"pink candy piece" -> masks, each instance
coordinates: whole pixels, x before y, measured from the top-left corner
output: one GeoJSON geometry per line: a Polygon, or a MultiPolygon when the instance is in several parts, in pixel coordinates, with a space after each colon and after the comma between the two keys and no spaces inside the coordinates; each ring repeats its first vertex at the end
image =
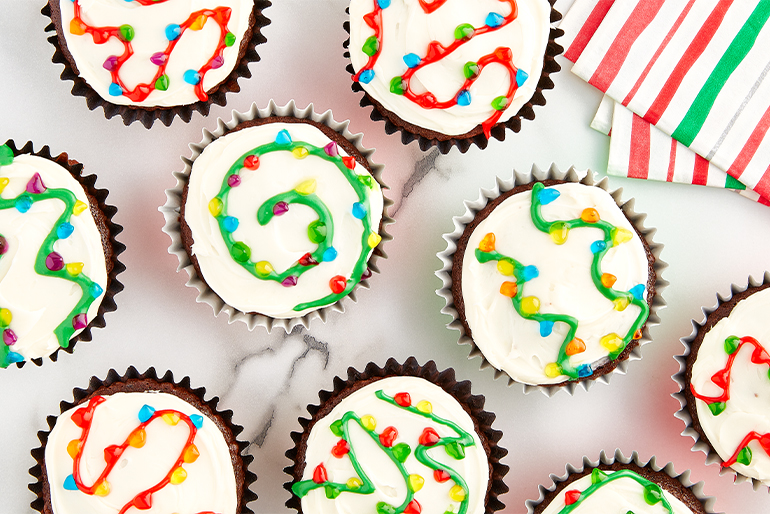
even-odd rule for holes
{"type": "Polygon", "coordinates": [[[241,177],[237,174],[233,174],[228,177],[228,185],[231,187],[236,187],[240,185],[241,183],[241,177]]]}
{"type": "Polygon", "coordinates": [[[40,194],[46,191],[46,187],[43,183],[42,179],[39,173],[35,173],[26,186],[26,191],[30,193],[36,194],[40,194]]]}
{"type": "Polygon", "coordinates": [[[3,341],[7,346],[11,346],[15,344],[17,341],[17,337],[15,333],[10,329],[5,329],[3,332],[3,341]]]}
{"type": "Polygon", "coordinates": [[[161,52],[156,52],[158,53],[153,54],[150,59],[152,63],[158,66],[160,66],[164,65],[167,61],[168,57],[165,53],[161,52]]]}
{"type": "Polygon", "coordinates": [[[62,256],[56,252],[51,252],[46,258],[46,266],[49,270],[54,271],[58,271],[64,268],[64,260],[62,256]]]}
{"type": "Polygon", "coordinates": [[[118,57],[116,56],[111,56],[107,58],[103,64],[104,69],[111,72],[118,68],[118,57]]]}
{"type": "Polygon", "coordinates": [[[296,286],[297,284],[297,277],[291,275],[287,277],[282,281],[282,285],[285,287],[289,287],[296,286]]]}
{"type": "Polygon", "coordinates": [[[273,210],[274,215],[279,216],[280,216],[288,212],[289,208],[288,203],[282,201],[277,203],[274,205],[273,210]]]}
{"type": "Polygon", "coordinates": [[[73,328],[77,330],[87,328],[87,318],[85,313],[81,313],[76,315],[72,320],[73,328]]]}
{"type": "Polygon", "coordinates": [[[365,280],[369,279],[372,275],[372,273],[370,269],[368,267],[363,273],[361,277],[361,280],[365,280]]]}
{"type": "Polygon", "coordinates": [[[1,235],[0,236],[0,255],[7,253],[8,249],[8,244],[6,238],[1,235]]]}
{"type": "Polygon", "coordinates": [[[213,69],[217,69],[223,66],[224,62],[224,58],[220,55],[217,55],[211,62],[211,68],[213,69]]]}
{"type": "Polygon", "coordinates": [[[333,141],[332,141],[325,146],[324,145],[324,150],[327,154],[328,155],[334,157],[338,156],[338,148],[337,144],[333,141]]]}

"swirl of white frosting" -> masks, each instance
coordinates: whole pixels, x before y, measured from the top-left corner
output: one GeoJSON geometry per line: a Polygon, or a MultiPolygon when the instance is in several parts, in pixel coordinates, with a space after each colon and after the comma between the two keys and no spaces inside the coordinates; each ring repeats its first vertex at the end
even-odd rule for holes
{"type": "MultiPolygon", "coordinates": [[[[221,514],[236,514],[238,501],[234,471],[227,442],[216,424],[191,405],[174,395],[157,392],[117,393],[104,397],[105,401],[97,406],[87,440],[81,451],[80,474],[85,486],[92,486],[105,468],[105,448],[114,445],[121,445],[140,424],[138,415],[145,404],[157,410],[175,410],[189,416],[200,415],[203,420],[193,442],[201,455],[194,462],[182,464],[188,476],[181,484],[170,484],[152,494],[152,509],[141,512],[158,513],[195,513],[209,511],[221,514]]],[[[45,448],[45,463],[54,514],[115,514],[138,494],[158,484],[173,467],[185,446],[189,433],[188,425],[182,422],[172,426],[159,419],[152,422],[146,427],[146,443],[141,449],[128,446],[107,478],[111,490],[107,496],[89,495],[77,490],[66,490],[63,484],[73,472],[73,459],[67,451],[68,443],[80,438],[83,431],[71,419],[74,412],[88,404],[81,404],[58,416],[45,448]]]]}
{"type": "MultiPolygon", "coordinates": [[[[475,251],[484,236],[489,233],[495,233],[497,251],[524,264],[536,266],[540,275],[524,284],[524,296],[534,296],[540,299],[540,312],[573,316],[578,322],[576,337],[584,341],[586,350],[568,358],[574,367],[589,363],[594,368],[607,360],[609,351],[600,344],[601,337],[611,333],[626,334],[639,314],[639,308],[632,304],[621,312],[614,310],[614,304],[597,290],[591,278],[592,253],[589,248],[594,241],[603,239],[603,234],[598,228],[572,228],[565,244],[557,246],[550,236],[535,227],[530,216],[531,191],[523,191],[504,200],[475,228],[468,241],[463,260],[461,288],[465,306],[465,316],[475,343],[490,363],[517,381],[528,384],[552,384],[566,381],[566,376],[550,378],[543,372],[547,364],[555,362],[568,329],[565,323],[557,322],[549,336],[541,337],[538,322],[522,318],[516,311],[510,298],[500,293],[502,283],[512,279],[498,272],[495,262],[481,264],[476,258],[475,251]]],[[[603,259],[601,271],[617,277],[613,288],[622,292],[648,281],[648,260],[644,246],[631,224],[609,194],[600,188],[571,183],[550,186],[560,192],[558,199],[541,207],[542,216],[548,221],[578,219],[585,208],[595,208],[603,220],[633,233],[631,240],[608,250],[603,259]]]]}
{"type": "MultiPolygon", "coordinates": [[[[249,21],[254,5],[254,0],[172,0],[146,5],[124,0],[79,0],[83,22],[96,27],[119,27],[126,24],[133,27],[135,35],[131,43],[133,54],[121,68],[120,77],[129,90],[140,84],[152,84],[159,67],[151,61],[152,54],[165,51],[169,43],[165,30],[169,24],[182,24],[193,13],[203,9],[213,9],[221,6],[233,9],[227,29],[235,35],[235,43],[223,51],[224,64],[219,68],[208,71],[203,78],[203,91],[209,91],[225,79],[235,68],[243,38],[249,27],[249,21]]],[[[109,57],[122,55],[124,51],[123,43],[114,38],[98,46],[89,34],[77,35],[70,32],[70,24],[74,17],[74,4],[72,0],[60,0],[63,34],[69,51],[75,61],[79,75],[104,99],[114,104],[147,107],[167,107],[191,104],[199,101],[193,86],[184,80],[185,71],[201,69],[215,54],[221,35],[220,26],[210,19],[201,30],[187,30],[180,38],[169,58],[165,73],[170,78],[167,91],[155,90],[142,102],[134,102],[125,96],[110,95],[111,74],[103,65],[109,57]]]]}
{"type": "MultiPolygon", "coordinates": [[[[499,96],[507,94],[510,82],[508,72],[500,65],[490,64],[470,88],[471,102],[468,106],[455,105],[447,109],[425,109],[401,95],[390,93],[390,83],[393,78],[403,75],[408,69],[403,57],[412,52],[423,59],[431,41],[438,41],[447,48],[455,39],[454,32],[458,25],[466,23],[482,28],[489,13],[510,15],[510,5],[499,0],[449,0],[432,14],[425,14],[417,0],[392,0],[389,6],[382,11],[383,29],[381,52],[373,69],[375,78],[368,83],[361,82],[363,89],[387,109],[409,123],[447,135],[459,135],[470,131],[493,115],[492,101],[499,96]]],[[[502,47],[512,49],[514,65],[530,76],[519,88],[500,119],[502,123],[512,118],[534,93],[542,71],[545,52],[549,37],[550,5],[547,0],[517,0],[518,17],[506,27],[475,37],[438,62],[426,66],[418,71],[410,81],[414,92],[432,92],[439,102],[453,99],[465,82],[462,66],[502,47]]],[[[350,51],[353,68],[357,72],[366,66],[369,56],[361,50],[365,42],[375,32],[364,22],[364,16],[373,10],[374,0],[352,0],[350,4],[350,51]]]]}
{"type": "MultiPolygon", "coordinates": [[[[739,447],[743,438],[753,430],[761,434],[770,433],[770,384],[767,366],[750,363],[754,346],[745,345],[739,350],[732,367],[730,386],[730,397],[724,410],[718,415],[713,415],[705,401],[695,399],[699,422],[711,445],[723,461],[727,461],[739,447]]],[[[692,369],[691,384],[699,394],[706,396],[719,396],[723,391],[710,380],[714,374],[725,367],[729,356],[724,349],[725,339],[731,336],[741,337],[752,336],[766,349],[770,349],[770,328],[766,317],[770,309],[770,289],[764,289],[738,302],[727,317],[723,318],[710,329],[704,337],[692,369]]],[[[744,476],[754,478],[770,486],[770,458],[762,449],[758,442],[753,442],[748,445],[753,449],[751,463],[747,466],[736,462],[731,467],[744,476]]]]}

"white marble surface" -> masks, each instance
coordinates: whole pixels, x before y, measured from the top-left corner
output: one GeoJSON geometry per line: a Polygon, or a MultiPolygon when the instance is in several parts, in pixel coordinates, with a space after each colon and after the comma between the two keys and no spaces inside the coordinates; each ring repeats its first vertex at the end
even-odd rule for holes
{"type": "Polygon", "coordinates": [[[51,145],[53,153],[66,151],[99,176],[98,185],[110,189],[110,201],[120,209],[115,220],[126,228],[119,239],[129,247],[122,259],[129,269],[119,277],[127,288],[117,296],[118,311],[107,315],[107,329],[95,330],[93,343],[79,343],[74,355],[61,354],[59,362],[0,371],[2,444],[0,451],[0,512],[30,513],[30,450],[38,445],[36,432],[46,427],[45,416],[58,413],[58,401],[71,398],[72,387],[85,387],[91,374],[103,377],[111,367],[123,371],[130,365],[168,369],[219,396],[251,442],[258,500],[250,505],[256,513],[282,513],[288,494],[282,487],[291,432],[319,389],[331,387],[333,377],[373,360],[382,364],[388,357],[434,359],[441,368],[454,367],[459,379],[471,379],[474,393],[486,395],[488,410],[496,412],[508,456],[510,493],[502,497],[508,514],[525,512],[524,501],[537,496],[537,485],[549,482],[549,473],[562,474],[566,465],[617,447],[674,463],[677,470],[691,469],[694,481],[706,480],[706,493],[717,497],[717,511],[757,514],[770,510],[767,490],[753,491],[748,483],[736,486],[714,466],[704,466],[705,455],[691,452],[691,439],[680,436],[684,424],[674,417],[679,403],[669,396],[677,388],[669,376],[678,370],[673,356],[681,352],[680,337],[690,334],[690,320],[734,283],[745,284],[749,273],[759,277],[770,265],[770,210],[727,191],[616,179],[610,183],[636,198],[636,210],[649,212],[647,223],[658,228],[656,239],[666,244],[662,257],[671,265],[664,276],[672,285],[664,292],[669,307],[661,312],[662,324],[651,331],[655,342],[644,347],[644,359],[631,364],[628,376],[615,375],[609,385],[548,398],[540,393],[525,395],[467,359],[468,348],[456,345],[457,334],[443,327],[448,319],[439,313],[444,301],[433,293],[440,283],[433,273],[441,264],[434,255],[445,247],[440,234],[452,230],[451,217],[462,212],[462,200],[477,197],[479,187],[491,187],[496,176],[509,177],[512,169],[551,165],[589,167],[600,172],[606,167],[608,138],[587,128],[601,95],[565,70],[555,76],[556,89],[546,93],[548,104],[518,135],[509,133],[506,142],[493,141],[486,150],[443,156],[401,144],[398,136],[388,136],[358,105],[342,55],[345,0],[278,0],[266,13],[273,23],[263,31],[269,41],[258,49],[263,61],[252,65],[253,79],[241,81],[242,92],[228,96],[227,108],[214,107],[208,119],[196,114],[188,125],[177,118],[169,129],[159,124],[149,131],[138,123],[126,128],[118,118],[106,121],[101,110],[89,112],[83,99],[69,94],[71,83],[59,80],[61,66],[50,63],[53,50],[42,31],[48,22],[39,12],[44,0],[0,0],[0,137],[51,145]],[[351,119],[351,130],[365,132],[364,145],[378,148],[374,157],[384,164],[397,223],[389,229],[396,238],[385,247],[389,256],[371,286],[345,314],[291,335],[269,334],[214,317],[209,305],[195,303],[196,291],[185,286],[186,276],[175,272],[178,260],[167,252],[169,238],[160,231],[164,219],[158,211],[189,142],[200,140],[202,128],[215,128],[217,115],[229,118],[231,109],[246,110],[253,101],[263,107],[271,97],[281,104],[294,98],[300,106],[313,102],[319,110],[332,109],[337,119],[351,119]]]}

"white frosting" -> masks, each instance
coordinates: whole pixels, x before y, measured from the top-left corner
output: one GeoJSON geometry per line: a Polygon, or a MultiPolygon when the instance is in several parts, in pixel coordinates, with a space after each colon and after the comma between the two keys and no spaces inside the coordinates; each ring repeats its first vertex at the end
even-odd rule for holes
{"type": "MultiPolygon", "coordinates": [[[[727,461],[739,447],[743,438],[753,430],[761,434],[770,433],[770,384],[768,378],[768,366],[752,364],[750,358],[755,346],[743,344],[733,364],[730,383],[730,397],[723,412],[714,417],[704,400],[695,399],[698,419],[711,445],[723,461],[727,461]]],[[[704,337],[693,366],[691,383],[699,394],[706,396],[719,396],[723,391],[711,381],[711,377],[727,365],[728,355],[724,349],[725,339],[730,336],[742,337],[752,336],[766,349],[770,349],[770,326],[767,322],[767,315],[770,310],[770,289],[764,289],[738,302],[729,315],[714,325],[704,337]]],[[[745,476],[752,477],[770,486],[770,458],[762,449],[758,442],[748,444],[752,451],[752,460],[749,466],[737,463],[730,467],[745,476]]]]}
{"type": "MultiPolygon", "coordinates": [[[[213,9],[220,6],[232,8],[232,13],[227,27],[236,37],[235,43],[223,50],[224,66],[206,72],[203,83],[204,90],[209,91],[225,79],[235,67],[243,38],[249,27],[249,19],[254,6],[253,0],[172,0],[144,6],[137,2],[122,0],[79,0],[83,22],[96,27],[119,27],[127,23],[134,28],[135,36],[131,43],[134,53],[121,69],[120,76],[127,88],[132,89],[139,84],[153,84],[158,67],[149,60],[153,54],[165,51],[169,43],[164,30],[170,24],[182,25],[192,13],[204,9],[213,9]]],[[[214,21],[209,19],[202,30],[196,31],[188,29],[181,37],[169,58],[165,72],[169,79],[170,85],[167,91],[154,90],[144,101],[136,103],[124,96],[111,96],[108,89],[112,81],[111,74],[103,66],[107,57],[123,55],[123,43],[114,38],[98,46],[89,34],[75,35],[70,32],[70,23],[74,16],[74,4],[72,0],[60,0],[64,36],[68,48],[76,63],[79,74],[102,98],[114,104],[148,107],[186,105],[199,101],[193,86],[184,81],[183,75],[188,69],[198,70],[214,55],[221,36],[220,26],[214,21]]]]}
{"type": "MultiPolygon", "coordinates": [[[[468,414],[456,400],[438,386],[423,379],[414,377],[389,377],[365,386],[340,402],[330,413],[315,424],[308,437],[303,480],[312,479],[313,471],[322,462],[327,470],[329,481],[344,483],[349,479],[357,476],[349,457],[335,458],[330,451],[340,439],[330,429],[331,424],[351,410],[361,417],[370,414],[376,421],[375,432],[380,433],[387,427],[392,426],[398,430],[397,444],[404,442],[410,446],[412,451],[404,464],[409,474],[417,474],[424,478],[424,486],[413,496],[421,505],[423,514],[443,514],[453,506],[456,513],[459,503],[448,498],[449,490],[455,485],[452,479],[440,484],[433,478],[433,470],[423,465],[414,457],[414,450],[418,445],[418,439],[426,427],[433,427],[440,437],[459,437],[456,432],[425,417],[414,414],[379,399],[374,395],[379,389],[392,397],[401,392],[409,392],[413,406],[423,400],[430,401],[436,416],[455,422],[464,430],[472,434],[475,445],[466,447],[466,457],[460,461],[450,457],[442,447],[428,452],[431,457],[457,471],[466,481],[469,488],[469,502],[467,514],[480,514],[485,512],[485,498],[489,476],[487,455],[475,431],[473,422],[468,414]]],[[[405,481],[397,468],[356,422],[349,422],[350,445],[354,450],[363,470],[376,486],[376,492],[367,495],[344,492],[332,501],[325,496],[324,487],[313,490],[301,499],[303,512],[315,514],[358,514],[376,511],[377,502],[386,502],[397,507],[403,502],[407,493],[405,481]]]]}
{"type": "MultiPolygon", "coordinates": [[[[594,367],[607,360],[609,351],[600,344],[601,337],[611,333],[625,335],[639,314],[639,308],[631,304],[623,311],[614,311],[614,304],[599,292],[592,281],[590,270],[593,256],[590,250],[591,242],[605,238],[601,230],[589,227],[571,229],[566,244],[556,245],[548,234],[540,231],[534,225],[530,217],[531,191],[526,191],[510,196],[499,205],[476,227],[469,240],[464,255],[461,287],[465,305],[465,315],[475,343],[492,365],[508,373],[514,380],[528,384],[552,384],[566,381],[566,376],[550,378],[545,375],[545,366],[556,361],[559,349],[569,329],[565,323],[556,322],[549,337],[541,337],[538,323],[521,317],[515,310],[511,299],[500,293],[501,283],[515,280],[498,272],[496,262],[481,264],[474,254],[486,233],[495,233],[497,251],[525,265],[535,265],[540,276],[525,283],[523,295],[539,297],[541,313],[566,314],[575,317],[579,323],[576,336],[584,341],[586,350],[569,358],[574,367],[587,363],[594,367]]],[[[551,203],[542,206],[542,216],[548,221],[579,219],[584,208],[595,208],[603,220],[632,232],[633,239],[608,250],[602,262],[602,272],[617,276],[613,289],[623,291],[648,282],[648,262],[644,246],[631,224],[608,193],[599,188],[572,183],[554,185],[561,195],[551,203]]]]}
{"type": "MultiPolygon", "coordinates": [[[[67,453],[67,444],[81,437],[83,431],[71,421],[71,416],[78,408],[85,407],[86,402],[60,415],[49,437],[45,450],[45,461],[51,495],[51,502],[54,514],[115,514],[138,494],[160,482],[172,468],[185,446],[189,433],[188,425],[181,421],[174,427],[159,419],[152,422],[146,428],[146,444],[141,448],[128,447],[108,477],[111,492],[105,497],[64,489],[63,485],[68,476],[73,474],[73,458],[67,453]]],[[[171,484],[152,494],[152,509],[141,511],[148,514],[191,513],[210,511],[220,514],[235,514],[238,502],[235,478],[230,453],[224,437],[213,421],[203,415],[203,422],[193,441],[201,455],[194,462],[182,464],[188,476],[180,485],[171,484]]],[[[121,445],[140,424],[138,414],[145,404],[159,410],[172,409],[188,415],[202,415],[196,408],[174,395],[156,392],[118,393],[105,397],[106,401],[97,406],[80,465],[81,479],[86,486],[92,486],[105,468],[104,449],[111,445],[121,445]]]]}
{"type": "MultiPolygon", "coordinates": [[[[201,272],[207,283],[226,303],[244,312],[256,312],[276,318],[298,317],[317,309],[292,310],[299,304],[318,300],[332,294],[328,281],[335,276],[350,277],[362,251],[363,223],[352,215],[353,204],[359,200],[356,192],[335,164],[312,155],[299,160],[287,151],[276,151],[260,156],[260,165],[256,171],[242,170],[242,183],[230,191],[228,199],[228,215],[238,218],[240,227],[233,233],[236,240],[245,242],[252,250],[252,262],[269,261],[278,273],[289,268],[305,254],[317,249],[307,236],[307,226],[319,217],[313,210],[303,205],[291,204],[288,213],[273,218],[265,227],[258,224],[256,213],[262,203],[280,193],[290,191],[307,180],[315,178],[317,186],[315,193],[326,205],[334,221],[333,246],[339,253],[332,262],[322,262],[300,275],[296,286],[284,287],[281,283],[257,278],[231,258],[217,222],[208,209],[209,202],[219,193],[223,180],[231,166],[243,155],[264,144],[273,142],[280,131],[286,128],[294,142],[302,141],[322,148],[331,140],[318,129],[306,123],[270,123],[233,132],[212,142],[195,161],[191,172],[185,209],[185,219],[193,234],[192,252],[197,257],[201,272]]],[[[383,197],[379,185],[375,182],[369,193],[370,208],[367,214],[372,230],[378,231],[383,211],[383,197]]],[[[357,163],[354,170],[359,175],[369,174],[364,167],[357,163]]],[[[340,146],[340,156],[347,155],[340,146]]]]}
{"type": "MultiPolygon", "coordinates": [[[[390,111],[409,123],[448,135],[464,134],[491,117],[494,111],[490,104],[496,97],[507,94],[510,82],[508,71],[500,65],[491,64],[483,70],[479,78],[469,89],[472,100],[469,106],[454,106],[448,109],[425,109],[403,96],[390,93],[390,81],[406,72],[408,68],[403,59],[406,54],[413,53],[423,58],[431,41],[436,40],[446,47],[454,41],[454,31],[459,24],[468,23],[475,27],[483,27],[488,14],[492,12],[505,16],[510,14],[509,3],[498,0],[449,0],[432,14],[426,14],[417,0],[394,0],[383,11],[383,32],[380,55],[373,69],[375,76],[368,84],[361,83],[364,90],[390,111]]],[[[529,78],[516,92],[510,104],[503,113],[500,123],[511,119],[534,93],[542,71],[545,52],[549,37],[550,6],[547,0],[517,0],[518,18],[503,28],[475,37],[440,61],[420,69],[411,80],[412,89],[417,93],[431,91],[439,102],[452,100],[465,82],[463,67],[469,61],[475,62],[481,57],[491,53],[498,47],[510,48],[513,53],[513,64],[528,74],[529,78]]],[[[363,16],[373,11],[373,0],[352,0],[350,4],[350,53],[353,67],[357,72],[367,65],[369,56],[362,51],[363,43],[375,32],[363,21],[363,16]]]]}
{"type": "MultiPolygon", "coordinates": [[[[580,503],[570,514],[612,513],[623,514],[630,512],[637,514],[666,514],[667,511],[661,502],[651,505],[647,504],[644,498],[644,487],[632,478],[624,477],[608,483],[597,490],[580,503]]],[[[565,506],[565,492],[573,490],[583,491],[592,485],[591,475],[586,475],[567,486],[546,508],[542,514],[558,514],[565,506]]],[[[670,504],[675,514],[692,514],[691,510],[680,500],[662,487],[663,495],[670,504]]],[[[607,476],[611,476],[614,472],[606,471],[607,476]]]]}
{"type": "MultiPolygon", "coordinates": [[[[36,274],[34,264],[39,250],[65,209],[64,203],[56,199],[35,202],[25,214],[13,207],[0,210],[0,232],[7,240],[8,252],[0,257],[0,307],[9,309],[12,314],[11,328],[19,340],[8,349],[22,355],[25,360],[48,356],[60,347],[53,331],[73,310],[83,295],[80,286],[70,281],[36,274]]],[[[70,222],[75,229],[67,239],[60,239],[54,243],[54,250],[62,256],[65,263],[80,262],[84,264],[82,272],[106,291],[107,273],[101,236],[89,208],[77,216],[71,216],[70,222]]],[[[82,186],[66,169],[47,159],[31,155],[18,155],[10,165],[0,167],[0,177],[9,178],[9,183],[0,195],[4,199],[12,199],[25,192],[27,183],[38,172],[46,188],[65,188],[73,191],[79,200],[88,204],[88,199],[82,186]]],[[[88,322],[95,318],[102,300],[103,294],[91,304],[87,313],[88,322]]]]}

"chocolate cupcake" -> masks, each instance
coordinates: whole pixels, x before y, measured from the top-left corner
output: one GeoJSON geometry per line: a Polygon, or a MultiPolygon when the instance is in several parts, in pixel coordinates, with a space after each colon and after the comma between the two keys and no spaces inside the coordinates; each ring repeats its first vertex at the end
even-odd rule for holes
{"type": "Polygon", "coordinates": [[[268,0],[212,0],[193,2],[189,0],[133,0],[117,2],[110,0],[49,0],[42,12],[53,21],[45,30],[57,32],[48,39],[57,48],[52,62],[64,64],[63,80],[73,80],[72,95],[86,97],[88,107],[92,110],[101,105],[108,119],[119,113],[126,125],[138,120],[148,129],[157,118],[168,126],[176,115],[189,123],[194,109],[206,116],[212,104],[225,105],[225,93],[239,91],[238,77],[251,77],[247,64],[259,60],[255,46],[266,41],[260,30],[271,22],[262,15],[262,10],[271,5],[268,0]]]}
{"type": "Polygon", "coordinates": [[[334,390],[319,392],[321,404],[307,406],[312,419],[299,419],[304,432],[291,434],[296,446],[285,454],[295,463],[285,470],[293,479],[284,486],[294,494],[285,505],[305,514],[360,512],[423,514],[454,512],[473,514],[492,513],[505,507],[497,498],[508,490],[502,479],[509,469],[498,461],[508,453],[497,445],[502,433],[491,428],[495,415],[483,410],[484,397],[471,395],[469,381],[457,382],[451,369],[439,372],[432,360],[421,367],[412,356],[403,365],[390,358],[383,369],[370,362],[362,373],[349,367],[347,381],[336,377],[334,390]]]}
{"type": "Polygon", "coordinates": [[[736,474],[736,483],[751,480],[755,489],[770,485],[770,416],[767,410],[767,400],[770,395],[768,368],[770,364],[770,329],[767,324],[767,314],[770,303],[770,274],[766,273],[762,282],[750,278],[748,287],[732,286],[732,295],[728,298],[720,297],[716,307],[704,311],[704,320],[694,324],[694,333],[683,341],[686,348],[685,354],[676,358],[681,364],[680,372],[673,377],[682,390],[674,396],[682,402],[682,410],[676,415],[688,425],[683,435],[691,435],[695,441],[694,449],[706,452],[708,464],[718,463],[724,472],[736,474]]]}
{"type": "Polygon", "coordinates": [[[199,300],[211,304],[217,314],[225,309],[232,319],[244,320],[252,329],[257,323],[271,330],[276,324],[288,331],[298,324],[307,326],[312,318],[324,319],[330,309],[343,310],[341,301],[347,298],[355,299],[355,290],[376,271],[376,258],[385,256],[380,247],[383,240],[390,239],[383,226],[393,221],[384,214],[389,203],[382,195],[381,166],[370,162],[371,151],[360,145],[361,135],[351,135],[346,124],[334,121],[329,111],[318,116],[311,107],[296,110],[293,103],[279,108],[272,101],[267,109],[235,114],[235,119],[212,134],[207,132],[178,179],[177,189],[167,191],[165,231],[173,237],[172,249],[191,276],[191,283],[201,291],[199,300]]]}
{"type": "Polygon", "coordinates": [[[71,353],[77,340],[91,340],[91,327],[105,327],[104,313],[117,309],[112,296],[124,288],[115,277],[126,268],[117,259],[126,248],[114,238],[123,228],[110,220],[118,210],[105,204],[108,191],[95,188],[95,175],[82,176],[83,166],[63,153],[53,158],[47,146],[35,153],[31,141],[19,149],[11,139],[0,147],[0,294],[0,329],[3,341],[0,345],[0,369],[15,364],[20,367],[29,360],[40,366],[46,356],[55,361],[60,348],[71,353]]]}
{"type": "Polygon", "coordinates": [[[540,499],[527,501],[527,514],[576,514],[608,512],[643,514],[710,514],[715,499],[702,495],[703,481],[695,484],[689,481],[689,471],[676,475],[673,464],[669,463],[662,467],[656,464],[655,457],[644,463],[635,451],[629,459],[617,449],[614,455],[609,457],[602,451],[600,460],[592,462],[585,456],[580,469],[567,465],[567,474],[560,477],[552,476],[553,484],[548,487],[540,486],[540,499]]]}
{"type": "Polygon", "coordinates": [[[350,34],[345,54],[351,61],[348,70],[353,76],[355,92],[364,91],[361,106],[372,106],[372,120],[385,120],[387,133],[401,132],[404,145],[416,139],[423,150],[436,145],[443,154],[455,145],[463,153],[473,144],[485,149],[490,138],[505,139],[505,127],[517,133],[521,127],[521,118],[534,119],[533,106],[546,104],[541,90],[554,88],[549,75],[561,69],[553,58],[564,50],[553,40],[564,33],[550,24],[562,18],[553,8],[554,0],[502,0],[489,11],[486,4],[439,0],[351,0],[346,28],[350,34]]]}
{"type": "Polygon", "coordinates": [[[657,322],[655,312],[663,303],[658,294],[664,284],[658,276],[664,265],[657,259],[662,248],[649,240],[653,230],[642,227],[643,216],[634,213],[632,201],[621,203],[619,191],[607,192],[607,178],[596,184],[590,171],[581,181],[573,168],[565,174],[553,166],[546,174],[535,168],[529,175],[516,172],[510,181],[499,181],[494,191],[483,190],[479,201],[466,204],[466,213],[455,220],[456,231],[444,236],[450,245],[439,256],[445,265],[438,275],[445,283],[439,294],[448,301],[444,312],[456,318],[449,326],[461,331],[461,343],[473,344],[472,355],[483,354],[483,365],[490,364],[514,381],[539,388],[548,394],[562,386],[572,392],[577,382],[586,385],[607,375],[618,367],[625,372],[625,361],[632,357],[639,358],[638,347],[650,339],[645,329],[650,321],[657,322]]]}
{"type": "Polygon", "coordinates": [[[257,497],[248,489],[257,477],[246,469],[253,458],[243,454],[248,444],[235,439],[243,428],[231,423],[232,412],[217,410],[217,397],[205,400],[205,388],[191,389],[189,377],[176,382],[170,371],[159,379],[153,367],[141,375],[132,367],[121,377],[112,369],[103,381],[93,376],[87,389],[74,389],[74,402],[61,402],[61,415],[48,417],[50,432],[39,432],[41,447],[31,451],[37,463],[29,472],[39,480],[29,487],[37,496],[31,507],[44,514],[117,513],[135,509],[141,511],[151,509],[161,512],[216,512],[222,514],[252,513],[246,504],[257,497]]]}

